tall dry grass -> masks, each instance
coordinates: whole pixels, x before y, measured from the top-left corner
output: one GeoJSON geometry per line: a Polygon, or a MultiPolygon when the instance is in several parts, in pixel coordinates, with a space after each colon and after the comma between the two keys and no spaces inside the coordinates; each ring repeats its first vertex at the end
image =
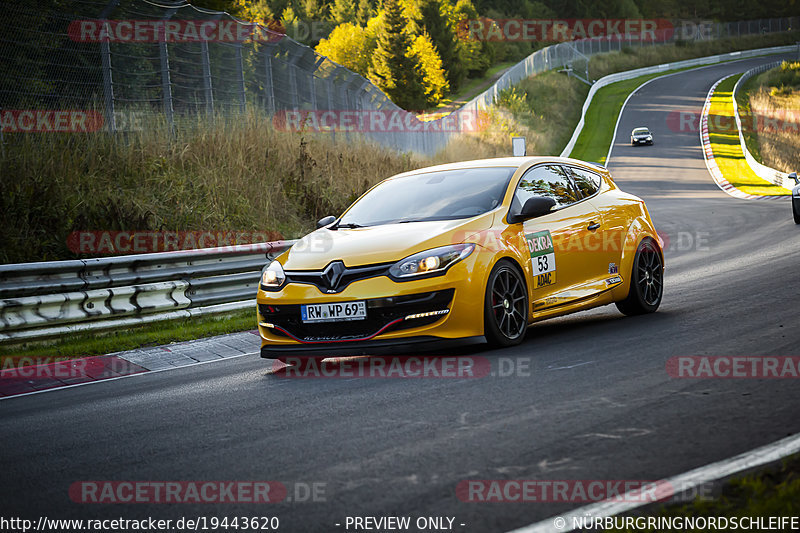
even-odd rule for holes
{"type": "Polygon", "coordinates": [[[105,134],[43,134],[6,138],[6,154],[0,161],[0,259],[3,263],[74,258],[66,243],[69,232],[88,230],[218,230],[274,232],[291,239],[313,228],[316,219],[341,212],[368,187],[387,176],[424,165],[421,160],[366,144],[346,144],[343,135],[335,145],[328,139],[276,131],[260,114],[251,113],[234,120],[206,121],[171,135],[165,124],[149,123],[147,131],[113,137],[105,134]]]}
{"type": "Polygon", "coordinates": [[[761,74],[747,83],[742,98],[747,100],[747,109],[752,115],[754,119],[746,121],[757,126],[747,133],[751,138],[755,136],[758,149],[753,154],[765,165],[785,172],[800,171],[800,62],[784,62],[781,66],[761,74]]]}
{"type": "Polygon", "coordinates": [[[786,172],[800,171],[800,132],[798,128],[800,120],[800,90],[795,90],[788,94],[775,95],[763,88],[750,95],[750,106],[753,113],[759,118],[758,122],[766,126],[758,128],[758,142],[761,161],[764,165],[786,172]],[[776,119],[774,128],[769,126],[765,119],[776,119]]]}

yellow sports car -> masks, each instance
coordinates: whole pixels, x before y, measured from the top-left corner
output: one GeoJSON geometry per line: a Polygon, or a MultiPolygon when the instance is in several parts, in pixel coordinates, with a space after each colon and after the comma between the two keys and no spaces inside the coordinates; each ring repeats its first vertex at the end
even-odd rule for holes
{"type": "Polygon", "coordinates": [[[656,311],[662,299],[664,262],[661,244],[643,200],[619,190],[606,168],[574,159],[550,157],[516,157],[463,162],[420,169],[391,177],[371,188],[338,218],[332,216],[319,220],[318,229],[301,239],[263,270],[257,297],[258,327],[262,340],[261,357],[275,358],[373,354],[436,341],[455,342],[485,338],[492,346],[511,346],[523,341],[529,323],[614,302],[627,315],[656,311]]]}

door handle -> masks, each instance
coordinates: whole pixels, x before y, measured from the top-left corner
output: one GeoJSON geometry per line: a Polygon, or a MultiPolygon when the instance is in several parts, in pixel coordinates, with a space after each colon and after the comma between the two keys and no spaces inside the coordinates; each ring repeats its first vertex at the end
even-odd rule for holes
{"type": "Polygon", "coordinates": [[[587,227],[588,230],[593,231],[598,229],[601,225],[600,223],[591,222],[587,227]]]}

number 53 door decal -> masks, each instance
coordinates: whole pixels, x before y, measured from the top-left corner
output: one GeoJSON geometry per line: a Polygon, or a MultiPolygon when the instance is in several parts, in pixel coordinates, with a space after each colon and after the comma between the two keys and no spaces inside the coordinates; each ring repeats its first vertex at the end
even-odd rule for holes
{"type": "Polygon", "coordinates": [[[542,231],[525,235],[530,252],[533,271],[533,288],[535,289],[552,284],[556,282],[556,262],[554,249],[550,231],[542,231]]]}

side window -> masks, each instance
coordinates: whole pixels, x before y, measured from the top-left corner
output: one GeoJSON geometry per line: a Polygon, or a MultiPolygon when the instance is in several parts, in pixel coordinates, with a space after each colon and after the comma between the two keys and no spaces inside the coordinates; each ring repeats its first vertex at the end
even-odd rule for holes
{"type": "Polygon", "coordinates": [[[594,195],[600,189],[601,180],[600,176],[592,172],[586,170],[573,167],[570,167],[575,184],[584,198],[594,195]]]}
{"type": "Polygon", "coordinates": [[[563,167],[556,165],[542,165],[533,168],[525,174],[520,182],[516,192],[513,204],[519,208],[532,196],[543,196],[553,198],[556,202],[556,209],[577,202],[578,197],[563,167]]]}

